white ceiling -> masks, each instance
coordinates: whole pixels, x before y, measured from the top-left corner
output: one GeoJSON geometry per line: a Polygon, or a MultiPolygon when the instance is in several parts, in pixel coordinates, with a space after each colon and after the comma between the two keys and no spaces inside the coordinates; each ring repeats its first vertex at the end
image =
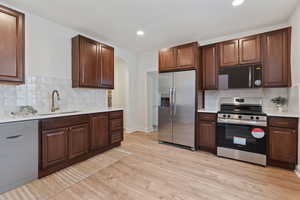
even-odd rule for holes
{"type": "Polygon", "coordinates": [[[33,12],[36,14],[72,28],[81,32],[95,36],[111,42],[116,45],[138,51],[164,47],[178,43],[196,40],[200,41],[206,40],[220,36],[278,24],[286,22],[300,0],[245,0],[245,3],[239,7],[232,7],[231,0],[24,0],[10,0],[9,3],[15,6],[20,6],[33,12]],[[144,30],[146,34],[142,37],[136,37],[136,31],[140,29],[144,30]]]}

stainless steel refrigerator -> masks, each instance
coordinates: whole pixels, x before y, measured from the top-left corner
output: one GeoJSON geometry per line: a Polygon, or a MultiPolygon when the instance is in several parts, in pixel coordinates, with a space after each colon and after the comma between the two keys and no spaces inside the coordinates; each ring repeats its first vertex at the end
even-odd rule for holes
{"type": "Polygon", "coordinates": [[[159,121],[158,138],[160,142],[165,142],[183,145],[188,147],[195,148],[195,110],[196,104],[195,100],[196,90],[196,74],[195,69],[191,71],[178,72],[166,73],[159,73],[159,92],[160,96],[159,115],[159,121]]]}

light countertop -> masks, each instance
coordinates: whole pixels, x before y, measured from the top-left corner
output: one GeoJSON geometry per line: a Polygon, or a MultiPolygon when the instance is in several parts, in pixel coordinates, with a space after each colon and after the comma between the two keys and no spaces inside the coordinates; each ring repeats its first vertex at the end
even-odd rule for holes
{"type": "MultiPolygon", "coordinates": [[[[84,109],[77,112],[69,113],[60,113],[49,115],[39,115],[39,114],[24,116],[17,116],[15,117],[7,115],[1,116],[0,117],[0,124],[3,123],[18,122],[22,121],[37,120],[52,118],[61,117],[73,116],[80,115],[97,113],[110,112],[115,111],[119,111],[124,109],[122,108],[114,107],[110,108],[106,107],[108,108],[94,108],[84,109]]],[[[67,112],[69,111],[65,111],[63,112],[67,112]]],[[[76,110],[75,108],[74,110],[76,110]]]]}
{"type": "Polygon", "coordinates": [[[198,112],[203,113],[216,113],[219,111],[216,109],[209,109],[203,108],[205,109],[198,109],[198,112]]]}

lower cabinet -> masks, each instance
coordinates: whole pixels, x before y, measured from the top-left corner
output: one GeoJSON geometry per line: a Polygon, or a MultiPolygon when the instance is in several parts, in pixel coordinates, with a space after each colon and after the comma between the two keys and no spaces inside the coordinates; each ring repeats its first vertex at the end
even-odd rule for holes
{"type": "Polygon", "coordinates": [[[268,152],[268,164],[272,166],[283,167],[283,168],[294,169],[297,163],[297,155],[298,149],[297,151],[298,141],[298,119],[294,118],[287,118],[271,117],[269,120],[269,129],[268,152]]]}
{"type": "Polygon", "coordinates": [[[54,118],[42,120],[40,122],[40,140],[39,147],[40,151],[39,156],[39,177],[42,177],[81,161],[89,158],[95,155],[120,145],[123,138],[123,111],[116,111],[114,112],[93,114],[89,115],[81,115],[68,117],[54,118]]]}
{"type": "Polygon", "coordinates": [[[91,145],[91,150],[96,150],[100,149],[109,145],[109,120],[108,113],[99,114],[96,114],[91,116],[90,122],[91,130],[91,141],[90,139],[91,145]]]}
{"type": "Polygon", "coordinates": [[[198,132],[198,145],[201,150],[210,151],[208,152],[216,153],[216,114],[204,113],[199,113],[198,132]]]}
{"type": "Polygon", "coordinates": [[[68,137],[69,145],[68,143],[69,151],[69,159],[72,159],[88,153],[89,147],[88,138],[89,140],[89,127],[88,123],[80,125],[76,126],[73,126],[68,129],[68,137]]]}

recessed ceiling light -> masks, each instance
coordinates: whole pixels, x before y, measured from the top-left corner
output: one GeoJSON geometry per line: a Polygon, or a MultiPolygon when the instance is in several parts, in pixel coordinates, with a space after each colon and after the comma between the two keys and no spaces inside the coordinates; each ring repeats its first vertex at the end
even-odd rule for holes
{"type": "Polygon", "coordinates": [[[244,0],[233,0],[232,2],[232,6],[236,6],[234,7],[242,5],[244,2],[244,0]]]}
{"type": "Polygon", "coordinates": [[[139,36],[143,36],[144,35],[144,31],[140,30],[139,30],[135,33],[139,36]]]}

